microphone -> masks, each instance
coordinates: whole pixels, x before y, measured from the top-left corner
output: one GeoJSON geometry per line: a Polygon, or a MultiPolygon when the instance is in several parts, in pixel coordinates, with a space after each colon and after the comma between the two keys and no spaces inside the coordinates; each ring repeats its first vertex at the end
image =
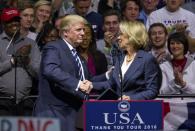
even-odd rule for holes
{"type": "Polygon", "coordinates": [[[117,42],[114,42],[112,45],[114,48],[119,49],[119,46],[117,42]]]}
{"type": "MultiPolygon", "coordinates": [[[[17,28],[13,35],[12,36],[10,41],[6,48],[6,53],[7,51],[8,55],[10,55],[10,56],[14,54],[10,54],[8,53],[12,53],[8,51],[10,50],[9,49],[12,43],[14,43],[18,38],[20,34],[20,28],[17,28]]],[[[15,52],[11,52],[13,53],[15,53],[15,52]]]]}
{"type": "MultiPolygon", "coordinates": [[[[16,53],[14,45],[15,42],[18,38],[20,34],[20,29],[19,26],[13,34],[9,43],[6,48],[6,50],[7,54],[13,57],[15,57],[15,53],[16,53]],[[13,48],[11,48],[12,45],[13,48]]],[[[15,104],[14,102],[15,106],[17,103],[17,68],[16,70],[17,63],[14,63],[14,80],[15,78],[14,87],[14,100],[15,104]]]]}
{"type": "Polygon", "coordinates": [[[111,53],[112,59],[112,63],[113,67],[116,61],[116,59],[120,59],[120,58],[122,54],[121,48],[120,50],[118,43],[117,45],[117,42],[116,42],[112,44],[111,53]]]}
{"type": "Polygon", "coordinates": [[[118,43],[116,42],[114,43],[113,44],[113,49],[112,53],[113,65],[115,64],[117,58],[118,62],[118,66],[119,70],[118,68],[119,72],[120,86],[120,95],[119,95],[122,101],[123,84],[122,75],[121,65],[123,64],[121,64],[122,60],[122,52],[123,52],[119,47],[118,43]]]}

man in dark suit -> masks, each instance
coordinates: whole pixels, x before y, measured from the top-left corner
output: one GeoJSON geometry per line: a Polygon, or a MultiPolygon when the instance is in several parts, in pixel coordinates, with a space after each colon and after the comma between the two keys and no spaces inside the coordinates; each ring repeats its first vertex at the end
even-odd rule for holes
{"type": "Polygon", "coordinates": [[[61,39],[47,44],[43,49],[42,53],[42,60],[40,70],[39,96],[37,100],[34,112],[35,116],[42,117],[51,117],[60,119],[61,129],[63,131],[75,131],[75,123],[76,115],[78,111],[82,104],[82,101],[91,88],[90,83],[85,83],[85,78],[84,67],[83,63],[75,51],[75,49],[79,44],[83,42],[84,31],[84,27],[87,23],[85,19],[77,15],[68,15],[63,18],[61,24],[61,39]]]}

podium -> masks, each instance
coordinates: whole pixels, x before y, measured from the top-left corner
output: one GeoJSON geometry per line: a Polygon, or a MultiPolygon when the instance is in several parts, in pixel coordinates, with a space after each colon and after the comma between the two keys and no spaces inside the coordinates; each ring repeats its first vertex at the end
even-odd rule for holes
{"type": "Polygon", "coordinates": [[[87,131],[94,131],[101,130],[108,131],[112,130],[117,131],[124,131],[135,130],[133,131],[140,130],[162,130],[163,128],[163,101],[159,100],[153,100],[137,101],[133,101],[105,100],[100,101],[102,100],[97,101],[96,100],[92,101],[85,101],[84,104],[83,108],[84,114],[84,130],[87,131]]]}

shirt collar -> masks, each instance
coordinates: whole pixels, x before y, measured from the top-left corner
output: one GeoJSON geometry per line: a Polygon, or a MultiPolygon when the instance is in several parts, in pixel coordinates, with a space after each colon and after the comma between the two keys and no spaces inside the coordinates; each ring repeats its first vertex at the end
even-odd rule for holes
{"type": "MultiPolygon", "coordinates": [[[[7,39],[9,42],[11,39],[5,32],[4,30],[0,36],[0,39],[4,40],[2,39],[7,39]]],[[[20,41],[25,39],[26,38],[20,35],[18,39],[17,38],[16,43],[20,41]]]]}
{"type": "Polygon", "coordinates": [[[70,50],[74,49],[72,45],[66,40],[63,38],[63,39],[68,47],[69,47],[70,50]]]}
{"type": "Polygon", "coordinates": [[[8,39],[9,40],[10,39],[7,34],[3,31],[1,35],[1,39],[8,39]]]}

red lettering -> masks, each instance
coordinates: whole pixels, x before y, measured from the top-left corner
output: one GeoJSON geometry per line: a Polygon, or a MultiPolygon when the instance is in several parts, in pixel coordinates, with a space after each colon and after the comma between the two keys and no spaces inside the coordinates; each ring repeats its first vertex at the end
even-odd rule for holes
{"type": "Polygon", "coordinates": [[[50,127],[48,126],[54,123],[53,122],[52,120],[45,121],[47,122],[42,122],[39,120],[36,121],[30,120],[29,121],[25,120],[27,121],[20,119],[18,121],[18,131],[48,131],[46,130],[50,127]]]}
{"type": "Polygon", "coordinates": [[[28,129],[27,130],[27,125],[24,120],[19,119],[18,122],[18,131],[27,131],[28,129]]]}
{"type": "Polygon", "coordinates": [[[46,131],[47,127],[51,124],[53,124],[53,121],[50,120],[48,121],[45,123],[44,123],[42,131],[46,131]]]}
{"type": "Polygon", "coordinates": [[[33,122],[32,120],[31,120],[29,120],[29,128],[28,126],[29,131],[37,131],[34,129],[33,122]]]}
{"type": "Polygon", "coordinates": [[[41,128],[40,120],[34,121],[33,123],[33,120],[29,120],[29,126],[28,127],[29,131],[41,131],[40,127],[41,128]],[[36,125],[35,123],[36,121],[36,125]]]}

